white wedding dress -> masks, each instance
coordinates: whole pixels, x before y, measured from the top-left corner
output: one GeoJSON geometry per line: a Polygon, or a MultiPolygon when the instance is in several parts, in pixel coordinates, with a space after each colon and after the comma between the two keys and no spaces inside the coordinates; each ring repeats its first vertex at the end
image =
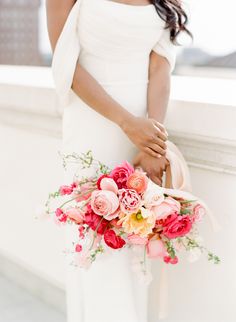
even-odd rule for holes
{"type": "MultiPolygon", "coordinates": [[[[124,134],[120,128],[94,111],[77,96],[70,89],[75,66],[77,60],[103,87],[112,97],[133,114],[139,116],[146,116],[149,55],[152,50],[167,58],[172,70],[175,62],[175,49],[169,39],[169,31],[164,29],[165,23],[158,15],[153,5],[142,6],[121,4],[110,0],[78,0],[74,6],[68,18],[56,47],[53,60],[53,70],[57,92],[63,103],[63,152],[68,153],[75,152],[79,153],[91,150],[96,158],[112,167],[123,160],[131,160],[137,150],[124,134]]],[[[129,251],[118,252],[94,263],[87,272],[69,265],[68,264],[67,284],[67,322],[143,322],[152,321],[147,317],[154,314],[148,309],[150,295],[147,287],[139,283],[131,269],[129,251]]],[[[74,229],[69,227],[67,243],[73,238],[74,229]]],[[[68,183],[72,180],[73,168],[66,174],[68,183]]],[[[154,300],[153,310],[158,306],[154,300]]]]}

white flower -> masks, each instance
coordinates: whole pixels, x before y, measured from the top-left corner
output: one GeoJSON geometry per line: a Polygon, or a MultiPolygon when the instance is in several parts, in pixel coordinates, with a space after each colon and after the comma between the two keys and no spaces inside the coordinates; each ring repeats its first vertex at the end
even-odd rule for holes
{"type": "Polygon", "coordinates": [[[144,202],[144,206],[147,208],[158,205],[164,200],[164,189],[156,184],[150,180],[149,180],[147,189],[143,196],[144,202]]]}
{"type": "Polygon", "coordinates": [[[153,213],[153,212],[148,209],[147,209],[143,207],[141,207],[141,214],[143,218],[146,218],[154,214],[153,213]]]}

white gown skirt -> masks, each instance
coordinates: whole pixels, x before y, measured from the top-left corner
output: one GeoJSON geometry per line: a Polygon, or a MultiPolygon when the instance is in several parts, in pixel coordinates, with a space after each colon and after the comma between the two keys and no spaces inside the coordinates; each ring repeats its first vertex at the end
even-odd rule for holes
{"type": "MultiPolygon", "coordinates": [[[[67,322],[147,322],[147,286],[139,282],[136,277],[131,268],[131,263],[130,250],[115,251],[101,259],[93,263],[90,269],[86,271],[69,264],[72,259],[67,255],[67,282],[66,286],[67,296],[67,322]]],[[[91,150],[95,158],[112,167],[124,160],[131,161],[137,151],[135,147],[124,134],[120,128],[94,111],[71,91],[71,104],[65,108],[63,118],[63,153],[70,153],[72,152],[81,153],[91,150]]],[[[110,95],[135,115],[140,116],[146,116],[147,81],[101,84],[110,95]]],[[[68,227],[66,234],[66,247],[68,247],[74,239],[77,232],[74,227],[68,227]]],[[[66,172],[66,182],[72,182],[74,170],[72,165],[66,172]]]]}

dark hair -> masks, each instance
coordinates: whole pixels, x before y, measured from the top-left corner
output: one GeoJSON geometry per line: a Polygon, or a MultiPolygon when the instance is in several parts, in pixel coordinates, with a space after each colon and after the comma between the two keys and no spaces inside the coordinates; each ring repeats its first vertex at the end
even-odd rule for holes
{"type": "Polygon", "coordinates": [[[192,34],[191,33],[187,28],[186,26],[188,22],[188,17],[185,11],[182,7],[181,4],[181,0],[152,0],[152,2],[155,7],[157,12],[161,19],[165,21],[166,23],[166,29],[170,29],[170,39],[174,44],[178,44],[177,39],[178,36],[180,32],[184,31],[185,32],[192,38],[192,34]]]}

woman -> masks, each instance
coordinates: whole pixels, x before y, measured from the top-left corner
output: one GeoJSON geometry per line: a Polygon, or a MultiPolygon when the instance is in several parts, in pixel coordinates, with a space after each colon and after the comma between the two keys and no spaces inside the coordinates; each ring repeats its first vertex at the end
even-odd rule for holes
{"type": "MultiPolygon", "coordinates": [[[[67,153],[92,151],[95,157],[109,166],[113,166],[123,160],[133,161],[134,164],[142,167],[153,181],[161,185],[163,173],[168,163],[166,156],[168,136],[163,124],[169,98],[170,84],[170,74],[174,67],[175,59],[174,45],[179,31],[187,31],[186,26],[187,18],[178,0],[131,0],[126,2],[109,0],[47,0],[48,29],[52,48],[54,52],[53,67],[56,88],[63,105],[63,151],[67,153]]],[[[146,322],[148,318],[147,310],[148,300],[148,288],[136,281],[130,268],[130,257],[128,251],[115,254],[97,262],[86,272],[68,267],[67,300],[68,322],[146,322]]],[[[69,180],[73,172],[67,174],[69,180]]]]}

